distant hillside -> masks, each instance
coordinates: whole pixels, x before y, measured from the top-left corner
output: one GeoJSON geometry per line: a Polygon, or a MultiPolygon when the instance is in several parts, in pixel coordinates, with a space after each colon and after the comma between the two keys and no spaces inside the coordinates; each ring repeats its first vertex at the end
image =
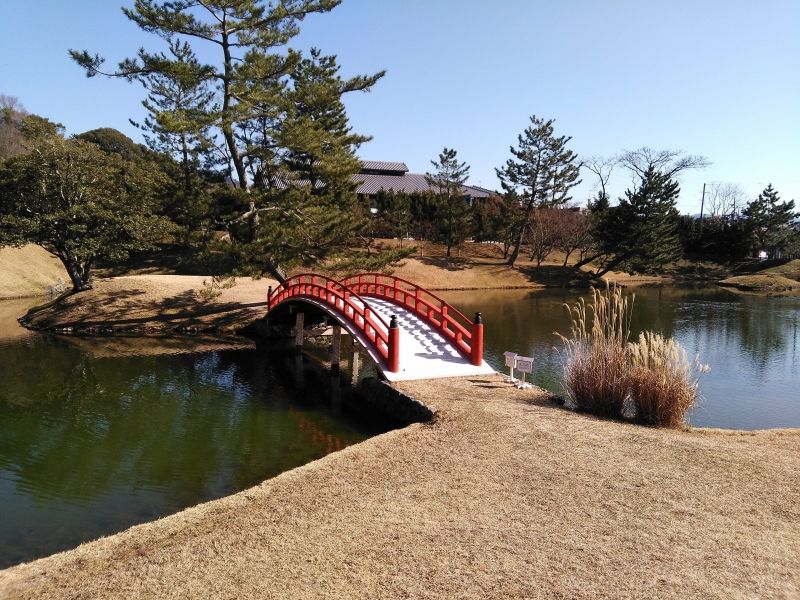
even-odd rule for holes
{"type": "Polygon", "coordinates": [[[37,246],[29,245],[22,248],[0,248],[0,299],[35,296],[48,294],[48,288],[61,281],[68,285],[70,280],[59,260],[37,246]]]}

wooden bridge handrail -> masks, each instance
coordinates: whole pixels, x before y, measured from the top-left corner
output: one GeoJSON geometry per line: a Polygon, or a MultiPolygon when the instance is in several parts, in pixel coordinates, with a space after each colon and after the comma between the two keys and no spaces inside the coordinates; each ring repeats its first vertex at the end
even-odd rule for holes
{"type": "Polygon", "coordinates": [[[404,283],[410,286],[414,289],[418,289],[437,301],[442,305],[448,306],[448,314],[454,314],[466,323],[471,325],[472,321],[468,317],[446,301],[432,292],[406,279],[381,273],[367,272],[346,277],[340,281],[347,286],[349,280],[367,276],[388,278],[398,282],[404,283]]]}
{"type": "Polygon", "coordinates": [[[343,313],[348,320],[365,335],[368,341],[386,362],[389,370],[395,372],[399,370],[399,340],[397,326],[393,319],[390,327],[380,315],[373,310],[363,296],[374,296],[388,300],[411,311],[434,328],[448,340],[476,366],[482,365],[483,347],[483,325],[479,312],[474,322],[437,295],[406,279],[379,273],[363,273],[347,277],[340,282],[327,276],[311,273],[301,273],[291,277],[268,295],[268,311],[289,298],[298,296],[318,299],[343,313]]]}
{"type": "Polygon", "coordinates": [[[435,294],[406,279],[380,273],[360,273],[343,279],[341,283],[350,289],[363,295],[375,295],[407,307],[441,333],[476,365],[481,365],[483,350],[483,323],[472,321],[457,309],[435,294]],[[421,304],[425,309],[420,309],[421,304]],[[409,298],[413,299],[410,303],[409,298]]]}
{"type": "Polygon", "coordinates": [[[287,299],[299,296],[305,296],[318,299],[340,311],[363,333],[376,349],[382,358],[386,360],[390,370],[397,370],[397,343],[392,343],[392,331],[384,319],[370,307],[369,303],[356,292],[348,288],[338,281],[326,276],[312,273],[301,273],[291,277],[270,292],[268,296],[268,311],[287,299]]]}

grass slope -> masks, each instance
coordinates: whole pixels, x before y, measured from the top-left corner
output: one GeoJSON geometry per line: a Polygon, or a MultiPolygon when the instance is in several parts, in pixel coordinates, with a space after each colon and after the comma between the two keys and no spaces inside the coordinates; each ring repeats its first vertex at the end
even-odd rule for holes
{"type": "Polygon", "coordinates": [[[730,277],[721,281],[721,285],[730,286],[745,290],[772,292],[800,290],[800,259],[795,259],[782,264],[747,274],[730,277]]]}
{"type": "Polygon", "coordinates": [[[60,281],[68,283],[69,278],[60,261],[38,246],[28,245],[21,248],[0,248],[0,299],[29,297],[47,295],[49,287],[60,281]]]}

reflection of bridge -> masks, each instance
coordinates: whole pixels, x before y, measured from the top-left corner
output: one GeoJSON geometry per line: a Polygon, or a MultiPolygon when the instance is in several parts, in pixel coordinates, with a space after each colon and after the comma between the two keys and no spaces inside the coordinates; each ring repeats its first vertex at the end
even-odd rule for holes
{"type": "MultiPolygon", "coordinates": [[[[270,289],[268,300],[269,314],[277,313],[282,307],[292,306],[301,314],[303,305],[317,309],[338,322],[363,346],[389,381],[484,374],[494,372],[483,360],[483,325],[479,312],[473,322],[436,295],[406,280],[381,274],[369,273],[352,276],[339,281],[317,274],[296,275],[274,290],[270,289]]],[[[303,321],[298,318],[298,327],[302,329],[303,321]]]]}

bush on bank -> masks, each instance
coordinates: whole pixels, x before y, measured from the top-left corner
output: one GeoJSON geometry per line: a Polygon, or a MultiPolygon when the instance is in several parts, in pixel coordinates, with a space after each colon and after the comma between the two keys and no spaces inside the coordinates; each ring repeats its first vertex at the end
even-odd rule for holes
{"type": "MultiPolygon", "coordinates": [[[[632,419],[643,424],[664,427],[679,427],[683,422],[686,414],[699,397],[698,381],[684,348],[675,340],[650,331],[642,332],[636,342],[629,342],[631,316],[635,295],[626,296],[618,286],[612,286],[603,291],[592,289],[592,296],[588,302],[583,299],[573,306],[566,305],[571,317],[570,337],[557,334],[563,342],[564,366],[564,387],[570,401],[577,409],[601,416],[632,419]]],[[[699,373],[708,370],[695,360],[699,373]]]]}

